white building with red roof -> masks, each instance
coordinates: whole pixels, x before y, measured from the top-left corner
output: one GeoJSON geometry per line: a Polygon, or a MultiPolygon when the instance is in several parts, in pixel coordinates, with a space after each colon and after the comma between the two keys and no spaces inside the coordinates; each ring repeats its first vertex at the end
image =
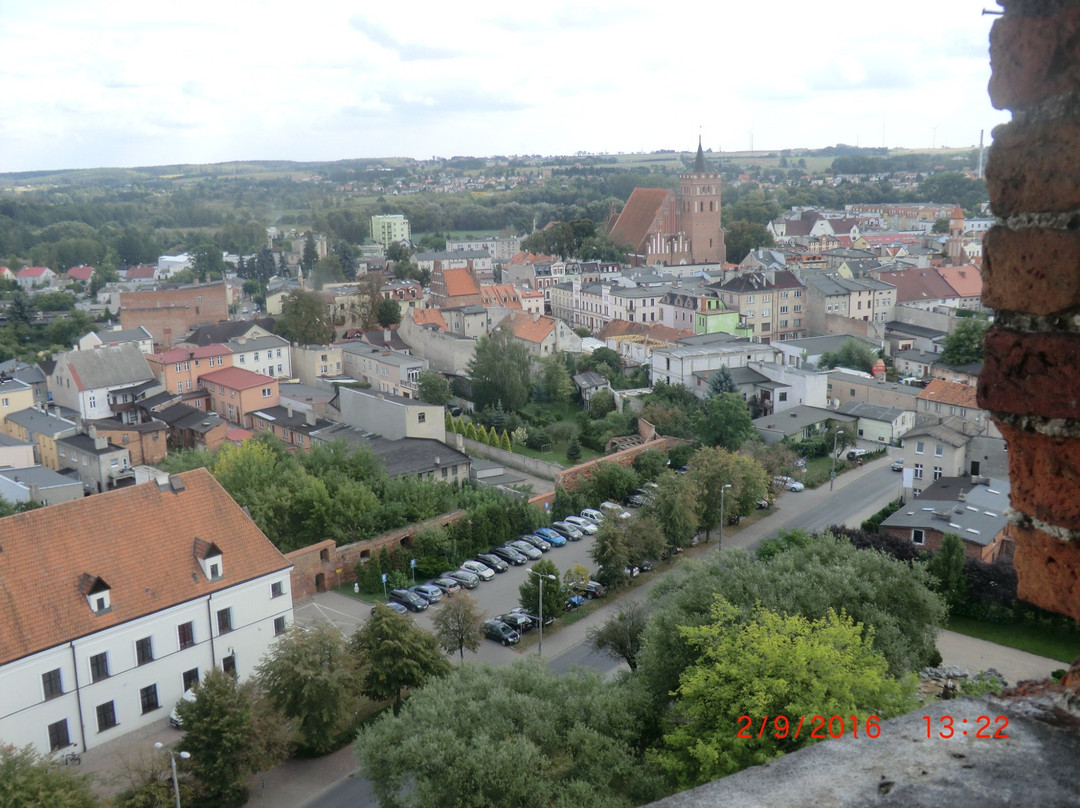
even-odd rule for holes
{"type": "Polygon", "coordinates": [[[18,272],[16,276],[16,281],[21,288],[25,290],[29,290],[38,287],[49,286],[56,277],[56,273],[47,267],[36,266],[38,267],[25,267],[18,272]]]}

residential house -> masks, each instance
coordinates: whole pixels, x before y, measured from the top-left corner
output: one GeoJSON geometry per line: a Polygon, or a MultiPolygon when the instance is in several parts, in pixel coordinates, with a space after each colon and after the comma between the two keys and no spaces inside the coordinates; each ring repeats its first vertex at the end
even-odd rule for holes
{"type": "Polygon", "coordinates": [[[408,309],[422,309],[426,306],[423,287],[417,280],[391,278],[382,282],[379,292],[383,299],[394,300],[399,303],[399,307],[402,312],[408,309]]]}
{"type": "Polygon", "coordinates": [[[93,425],[97,435],[106,439],[111,446],[127,449],[132,466],[156,464],[165,458],[167,453],[167,425],[159,420],[150,420],[140,423],[125,423],[115,419],[109,418],[83,422],[87,426],[93,425]]]}
{"type": "Polygon", "coordinates": [[[49,401],[47,377],[39,364],[29,365],[17,359],[13,359],[0,363],[0,382],[9,379],[14,379],[29,385],[32,390],[33,399],[32,404],[36,406],[43,406],[49,401]]]}
{"type": "Polygon", "coordinates": [[[961,365],[947,364],[943,362],[934,362],[930,370],[930,374],[933,378],[974,387],[977,383],[983,364],[981,360],[961,365]]]}
{"type": "Polygon", "coordinates": [[[929,378],[938,353],[928,353],[924,350],[910,349],[896,352],[892,356],[893,366],[898,376],[902,378],[914,378],[918,380],[929,378]]]}
{"type": "Polygon", "coordinates": [[[94,350],[65,352],[56,356],[56,365],[49,377],[49,388],[53,402],[76,412],[84,419],[106,418],[115,415],[126,421],[132,421],[138,417],[133,407],[136,399],[158,385],[146,358],[134,343],[129,342],[114,346],[103,346],[94,350]]]}
{"type": "Polygon", "coordinates": [[[848,402],[859,402],[879,405],[904,410],[918,410],[918,395],[923,391],[919,387],[887,381],[883,378],[876,378],[867,373],[841,368],[835,368],[827,372],[827,388],[828,406],[838,408],[848,402]]]}
{"type": "Polygon", "coordinates": [[[224,343],[232,354],[232,366],[245,369],[271,377],[292,378],[292,359],[290,342],[282,337],[271,334],[266,336],[250,337],[238,337],[224,343]]]}
{"type": "Polygon", "coordinates": [[[723,333],[717,333],[680,339],[673,347],[653,348],[650,358],[651,384],[662,381],[668,384],[682,385],[703,399],[708,397],[707,378],[722,366],[731,369],[747,366],[751,362],[775,362],[778,355],[777,349],[767,344],[736,337],[723,333]],[[700,383],[703,377],[698,374],[704,374],[705,384],[700,383]]]}
{"type": "Polygon", "coordinates": [[[211,324],[200,325],[194,328],[179,341],[176,347],[201,347],[217,344],[224,344],[240,338],[246,338],[250,339],[272,335],[274,322],[271,318],[250,320],[226,320],[211,324]]]}
{"type": "Polygon", "coordinates": [[[611,393],[611,386],[609,381],[602,375],[594,371],[589,371],[572,376],[574,383],[578,390],[588,410],[592,398],[598,391],[605,390],[611,393]]]}
{"type": "MultiPolygon", "coordinates": [[[[902,351],[917,350],[932,354],[940,353],[943,349],[944,340],[947,335],[946,331],[936,328],[908,322],[892,321],[886,324],[886,332],[885,336],[889,355],[894,355],[902,351]]],[[[909,316],[910,310],[902,313],[909,316]]]]}
{"type": "Polygon", "coordinates": [[[89,495],[135,484],[135,477],[129,451],[125,448],[110,445],[105,435],[98,435],[95,427],[90,425],[86,434],[79,433],[56,440],[60,470],[72,470],[83,484],[84,491],[89,495]]]}
{"type": "Polygon", "coordinates": [[[500,310],[492,309],[479,305],[452,307],[442,309],[440,315],[448,331],[461,336],[477,338],[487,335],[491,329],[493,313],[500,310]]]}
{"type": "Polygon", "coordinates": [[[978,406],[975,386],[938,379],[932,379],[924,389],[918,390],[918,413],[933,418],[942,418],[953,415],[978,424],[988,423],[987,413],[978,406]]]}
{"type": "Polygon", "coordinates": [[[901,438],[915,426],[915,411],[856,401],[849,401],[836,409],[837,412],[858,417],[857,435],[863,440],[888,445],[900,445],[901,438]]]}
{"type": "Polygon", "coordinates": [[[150,482],[98,496],[37,509],[0,520],[0,580],[0,613],[7,615],[0,639],[0,735],[8,744],[32,746],[41,753],[89,750],[161,721],[186,690],[215,668],[235,673],[241,680],[249,678],[272,642],[292,623],[291,565],[205,468],[169,477],[164,483],[150,482]]]}
{"type": "Polygon", "coordinates": [[[774,412],[779,413],[794,407],[802,405],[823,408],[827,406],[827,378],[821,374],[773,361],[751,361],[746,364],[746,369],[762,375],[766,379],[755,384],[751,399],[752,403],[760,407],[765,412],[774,412]]]}
{"type": "Polygon", "coordinates": [[[30,503],[42,506],[53,505],[80,499],[85,496],[83,486],[79,480],[38,465],[31,465],[23,467],[0,468],[0,496],[8,502],[17,504],[30,503]]]}
{"type": "Polygon", "coordinates": [[[27,291],[37,288],[50,286],[56,277],[56,273],[52,270],[46,267],[23,267],[16,275],[16,281],[20,288],[27,291]]]}
{"type": "Polygon", "coordinates": [[[465,267],[455,267],[451,268],[439,269],[432,272],[430,288],[431,298],[431,305],[440,308],[480,305],[482,300],[479,283],[473,271],[465,267]]]}
{"type": "Polygon", "coordinates": [[[895,301],[897,306],[906,306],[926,310],[931,310],[938,306],[955,305],[958,301],[958,293],[935,269],[910,268],[905,270],[875,271],[872,275],[878,280],[893,285],[896,289],[895,301]]]}
{"type": "Polygon", "coordinates": [[[1009,507],[1009,484],[1007,479],[996,479],[984,476],[942,476],[881,523],[881,531],[911,543],[920,549],[932,552],[939,550],[946,534],[956,534],[963,540],[966,558],[991,563],[1003,554],[1010,555],[1014,541],[1007,515],[1009,507]]]}
{"type": "Polygon", "coordinates": [[[737,310],[728,309],[724,303],[718,290],[705,287],[678,287],[669,289],[661,300],[659,308],[661,324],[673,328],[690,330],[697,334],[705,334],[723,332],[740,336],[749,336],[749,330],[739,330],[739,314],[737,310]]]}
{"type": "Polygon", "coordinates": [[[369,384],[373,390],[407,398],[415,398],[417,394],[417,386],[421,372],[429,367],[428,362],[422,358],[385,349],[362,342],[348,342],[341,346],[343,371],[346,376],[369,384]]]}
{"type": "Polygon", "coordinates": [[[164,285],[151,289],[121,292],[119,296],[119,313],[121,326],[126,329],[142,326],[152,334],[155,345],[165,350],[170,349],[195,327],[207,323],[215,323],[228,318],[228,291],[224,281],[204,284],[164,285]]]}
{"type": "Polygon", "coordinates": [[[290,407],[301,413],[311,411],[321,418],[339,418],[335,402],[337,396],[339,383],[348,383],[352,380],[343,376],[335,379],[316,379],[314,386],[295,382],[287,382],[279,384],[279,406],[290,407]]]}
{"type": "Polygon", "coordinates": [[[808,440],[824,432],[833,424],[853,423],[857,421],[855,417],[816,407],[799,405],[786,410],[765,415],[753,420],[752,424],[767,445],[771,445],[786,440],[799,441],[808,440]]]}
{"type": "Polygon", "coordinates": [[[164,423],[167,428],[167,439],[170,446],[181,449],[204,449],[214,453],[226,440],[229,427],[228,422],[213,412],[206,412],[183,403],[176,403],[155,413],[154,417],[164,423]]]}
{"type": "Polygon", "coordinates": [[[739,312],[739,328],[749,329],[753,339],[762,342],[796,339],[807,336],[808,328],[805,322],[805,286],[790,270],[769,270],[738,275],[730,280],[708,286],[720,292],[721,299],[728,308],[739,312]]]}
{"type": "Polygon", "coordinates": [[[6,467],[13,468],[25,468],[36,465],[35,452],[35,446],[33,442],[22,440],[8,435],[0,434],[0,468],[6,467]]]}
{"type": "Polygon", "coordinates": [[[679,340],[694,336],[693,330],[677,329],[655,323],[634,323],[624,320],[610,320],[597,335],[597,339],[601,340],[605,346],[617,352],[623,361],[637,365],[649,364],[653,350],[660,348],[669,348],[677,344],[679,340]]]}
{"type": "Polygon", "coordinates": [[[565,322],[546,315],[532,315],[522,312],[512,312],[498,324],[500,329],[510,329],[516,339],[526,345],[532,355],[541,358],[553,355],[562,351],[573,353],[581,353],[581,339],[565,322]]]}
{"type": "Polygon", "coordinates": [[[427,404],[413,398],[408,398],[370,391],[339,387],[338,405],[342,423],[371,434],[381,435],[391,440],[406,438],[421,438],[445,441],[445,410],[443,406],[427,404]]]}
{"type": "Polygon", "coordinates": [[[205,373],[224,367],[231,367],[233,363],[233,355],[231,350],[223,344],[212,344],[204,347],[177,347],[159,354],[150,353],[146,356],[147,362],[154,376],[168,392],[174,391],[178,394],[199,390],[198,378],[205,373]]]}
{"type": "Polygon", "coordinates": [[[7,377],[6,374],[0,373],[0,429],[2,429],[5,421],[12,414],[34,406],[35,402],[33,388],[24,382],[17,379],[7,377]]]}
{"type": "Polygon", "coordinates": [[[4,433],[20,440],[34,444],[36,451],[36,462],[53,471],[59,471],[61,467],[56,440],[77,434],[77,426],[75,422],[37,408],[33,407],[10,414],[3,423],[4,433]]]}
{"type": "Polygon", "coordinates": [[[92,266],[79,265],[69,268],[65,274],[65,278],[69,281],[85,283],[89,283],[95,270],[92,266]]]}
{"type": "Polygon", "coordinates": [[[148,354],[153,353],[153,337],[142,325],[129,329],[121,329],[118,325],[110,329],[88,333],[80,338],[77,344],[78,350],[91,350],[103,346],[114,346],[129,342],[135,343],[141,353],[148,354]]]}
{"type": "Polygon", "coordinates": [[[946,304],[956,308],[976,311],[982,309],[981,297],[983,284],[980,267],[969,265],[940,267],[936,271],[955,292],[955,296],[947,300],[946,304]]]}
{"type": "Polygon", "coordinates": [[[446,241],[446,252],[485,250],[495,262],[500,262],[508,261],[520,251],[521,236],[489,236],[481,238],[462,238],[454,239],[449,237],[446,241]]]}
{"type": "Polygon", "coordinates": [[[303,384],[314,386],[317,378],[338,378],[344,373],[343,369],[342,352],[340,345],[292,345],[291,350],[291,365],[294,375],[303,384]]]}
{"type": "Polygon", "coordinates": [[[278,380],[271,377],[238,367],[231,367],[210,372],[202,375],[199,380],[200,388],[206,391],[209,396],[209,409],[230,423],[247,428],[251,427],[251,414],[264,407],[278,406],[279,401],[278,380]]]}
{"type": "Polygon", "coordinates": [[[849,319],[878,324],[883,331],[884,324],[894,319],[896,290],[892,285],[874,278],[850,279],[837,275],[816,275],[807,279],[806,322],[811,334],[845,333],[845,324],[836,322],[837,319],[849,319]]]}
{"type": "Polygon", "coordinates": [[[385,247],[393,243],[407,243],[411,241],[411,230],[409,220],[402,214],[381,214],[371,216],[370,229],[372,240],[385,247]]]}
{"type": "Polygon", "coordinates": [[[295,410],[292,405],[280,406],[259,409],[252,414],[252,430],[256,432],[267,432],[280,440],[286,446],[292,448],[311,449],[312,433],[330,426],[333,422],[316,416],[314,410],[295,410]]]}
{"type": "Polygon", "coordinates": [[[131,267],[126,270],[121,272],[123,276],[125,283],[137,286],[152,284],[158,280],[158,271],[156,266],[148,265],[140,265],[131,267]]]}
{"type": "Polygon", "coordinates": [[[835,353],[849,340],[856,340],[876,352],[880,346],[879,342],[863,337],[846,334],[837,335],[815,336],[775,343],[775,347],[782,355],[784,364],[796,367],[809,367],[814,368],[820,365],[822,356],[827,353],[835,353]]]}

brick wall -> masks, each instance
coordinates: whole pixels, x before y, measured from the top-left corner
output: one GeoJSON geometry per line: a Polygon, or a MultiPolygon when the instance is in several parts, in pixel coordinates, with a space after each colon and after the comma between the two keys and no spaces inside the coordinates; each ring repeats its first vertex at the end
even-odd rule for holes
{"type": "Polygon", "coordinates": [[[168,349],[186,335],[194,325],[205,323],[215,323],[228,318],[228,307],[225,284],[218,283],[148,291],[126,292],[120,294],[120,322],[124,329],[143,326],[152,334],[155,346],[160,349],[168,349]]]}
{"type": "Polygon", "coordinates": [[[1080,620],[1080,361],[1080,324],[1076,317],[1080,303],[1080,88],[1080,4],[1049,0],[1010,0],[992,29],[990,47],[992,74],[989,89],[994,107],[1013,111],[1012,121],[995,129],[986,170],[990,202],[998,223],[986,234],[983,302],[997,310],[997,318],[985,341],[985,364],[978,386],[979,404],[992,412],[1008,442],[1019,597],[1080,620]]]}
{"type": "Polygon", "coordinates": [[[317,591],[331,589],[356,580],[355,567],[358,562],[374,556],[383,548],[408,547],[412,538],[428,529],[449,526],[466,516],[465,510],[458,510],[392,531],[372,539],[336,547],[331,539],[285,554],[292,564],[291,583],[294,602],[301,602],[313,596],[317,591]]]}
{"type": "Polygon", "coordinates": [[[555,480],[557,486],[561,486],[569,490],[575,489],[581,480],[590,478],[600,464],[613,462],[623,466],[630,467],[637,456],[648,450],[657,449],[665,452],[677,445],[689,445],[690,441],[668,437],[659,437],[654,440],[580,464],[558,473],[555,480]]]}

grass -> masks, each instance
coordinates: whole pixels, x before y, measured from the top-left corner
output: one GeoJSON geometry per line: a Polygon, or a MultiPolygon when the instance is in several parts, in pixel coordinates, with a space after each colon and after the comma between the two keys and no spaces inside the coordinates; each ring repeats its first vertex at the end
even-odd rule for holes
{"type": "Polygon", "coordinates": [[[1027,623],[987,623],[965,617],[953,616],[948,621],[946,628],[952,631],[1066,663],[1070,662],[1080,656],[1080,632],[1064,633],[1059,629],[1027,623]]]}
{"type": "Polygon", "coordinates": [[[581,451],[580,458],[576,461],[571,461],[566,455],[567,444],[552,444],[552,451],[546,452],[531,449],[519,444],[513,444],[513,453],[535,458],[567,467],[581,464],[602,455],[579,444],[581,451]]]}

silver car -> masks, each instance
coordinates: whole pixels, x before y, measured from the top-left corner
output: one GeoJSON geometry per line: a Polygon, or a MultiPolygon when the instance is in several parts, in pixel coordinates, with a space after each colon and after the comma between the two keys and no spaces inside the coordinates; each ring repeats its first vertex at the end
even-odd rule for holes
{"type": "Polygon", "coordinates": [[[593,535],[598,532],[597,524],[581,516],[567,516],[563,521],[572,525],[584,534],[593,535]]]}
{"type": "Polygon", "coordinates": [[[493,579],[495,575],[494,571],[484,563],[474,560],[467,560],[461,563],[461,569],[472,573],[476,575],[483,581],[489,581],[493,579]]]}

